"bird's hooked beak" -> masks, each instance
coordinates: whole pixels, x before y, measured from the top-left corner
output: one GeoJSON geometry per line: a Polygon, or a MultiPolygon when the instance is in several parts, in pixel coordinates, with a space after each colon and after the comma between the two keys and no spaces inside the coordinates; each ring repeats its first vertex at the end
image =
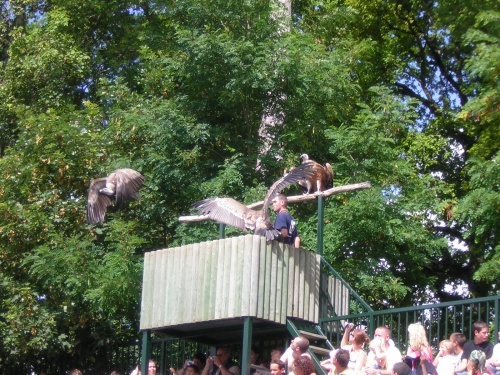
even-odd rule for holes
{"type": "Polygon", "coordinates": [[[99,192],[110,196],[112,196],[116,193],[114,191],[107,188],[102,188],[104,189],[100,189],[99,192]]]}

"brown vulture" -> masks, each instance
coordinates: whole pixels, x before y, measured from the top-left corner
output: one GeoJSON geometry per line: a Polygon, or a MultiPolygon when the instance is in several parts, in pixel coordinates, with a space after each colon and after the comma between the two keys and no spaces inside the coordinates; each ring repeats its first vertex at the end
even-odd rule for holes
{"type": "Polygon", "coordinates": [[[95,224],[103,221],[108,207],[112,204],[114,197],[115,207],[120,208],[122,204],[133,199],[139,199],[138,192],[145,180],[144,176],[135,170],[126,168],[116,170],[106,177],[97,179],[92,181],[88,190],[87,213],[87,221],[91,224],[95,224]]]}
{"type": "Polygon", "coordinates": [[[243,230],[251,230],[257,235],[265,236],[267,241],[279,238],[280,236],[279,232],[273,228],[274,226],[270,219],[269,208],[272,199],[286,187],[293,184],[297,183],[301,180],[313,178],[314,172],[311,164],[302,164],[278,180],[270,187],[264,199],[262,210],[254,210],[249,208],[232,198],[210,198],[194,203],[195,211],[200,215],[206,215],[211,220],[231,226],[243,230]]]}
{"type": "Polygon", "coordinates": [[[330,164],[326,163],[324,166],[309,158],[308,154],[302,154],[300,158],[302,163],[301,165],[306,164],[310,164],[314,171],[314,174],[311,178],[302,180],[298,183],[301,187],[304,194],[308,194],[323,191],[333,187],[333,170],[330,164]]]}

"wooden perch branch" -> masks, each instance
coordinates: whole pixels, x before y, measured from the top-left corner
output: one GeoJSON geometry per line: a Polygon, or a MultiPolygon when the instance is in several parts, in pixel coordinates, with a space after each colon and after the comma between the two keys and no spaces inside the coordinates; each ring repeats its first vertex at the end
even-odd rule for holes
{"type": "MultiPolygon", "coordinates": [[[[314,200],[319,196],[328,197],[332,195],[338,194],[346,192],[370,188],[371,184],[368,182],[364,182],[362,183],[352,184],[335,187],[324,191],[306,195],[291,196],[287,196],[288,204],[297,203],[314,200]]],[[[180,216],[179,219],[180,222],[197,222],[209,220],[207,216],[203,215],[199,216],[192,215],[194,216],[180,216]]],[[[252,209],[257,209],[262,207],[265,201],[260,201],[246,206],[252,209]]]]}

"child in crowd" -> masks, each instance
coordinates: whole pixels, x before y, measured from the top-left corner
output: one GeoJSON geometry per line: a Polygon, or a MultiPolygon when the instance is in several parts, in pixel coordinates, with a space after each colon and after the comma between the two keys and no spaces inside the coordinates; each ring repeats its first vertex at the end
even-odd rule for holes
{"type": "Polygon", "coordinates": [[[480,350],[473,350],[471,353],[469,360],[467,362],[467,374],[470,375],[480,375],[487,374],[489,373],[485,370],[486,356],[484,352],[480,350]]]}
{"type": "Polygon", "coordinates": [[[449,340],[442,340],[439,345],[439,351],[433,362],[434,366],[436,366],[436,370],[438,375],[454,375],[455,371],[455,368],[457,364],[457,360],[455,356],[453,356],[453,343],[449,340]]]}

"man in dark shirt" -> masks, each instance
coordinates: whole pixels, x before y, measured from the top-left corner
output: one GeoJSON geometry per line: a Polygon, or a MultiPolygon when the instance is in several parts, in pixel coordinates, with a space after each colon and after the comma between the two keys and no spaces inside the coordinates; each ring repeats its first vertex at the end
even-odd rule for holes
{"type": "Polygon", "coordinates": [[[464,344],[463,349],[461,360],[457,367],[455,371],[456,374],[467,373],[467,362],[470,357],[471,353],[475,350],[479,350],[484,352],[486,356],[486,360],[490,359],[493,353],[493,344],[488,341],[489,334],[488,325],[481,321],[474,323],[473,329],[474,331],[474,337],[472,341],[469,341],[464,344]]]}
{"type": "Polygon", "coordinates": [[[272,202],[274,210],[277,214],[274,225],[275,229],[280,232],[282,238],[284,243],[290,245],[294,246],[296,248],[300,248],[300,238],[297,231],[296,222],[287,210],[287,197],[283,194],[278,194],[273,198],[272,202]]]}

